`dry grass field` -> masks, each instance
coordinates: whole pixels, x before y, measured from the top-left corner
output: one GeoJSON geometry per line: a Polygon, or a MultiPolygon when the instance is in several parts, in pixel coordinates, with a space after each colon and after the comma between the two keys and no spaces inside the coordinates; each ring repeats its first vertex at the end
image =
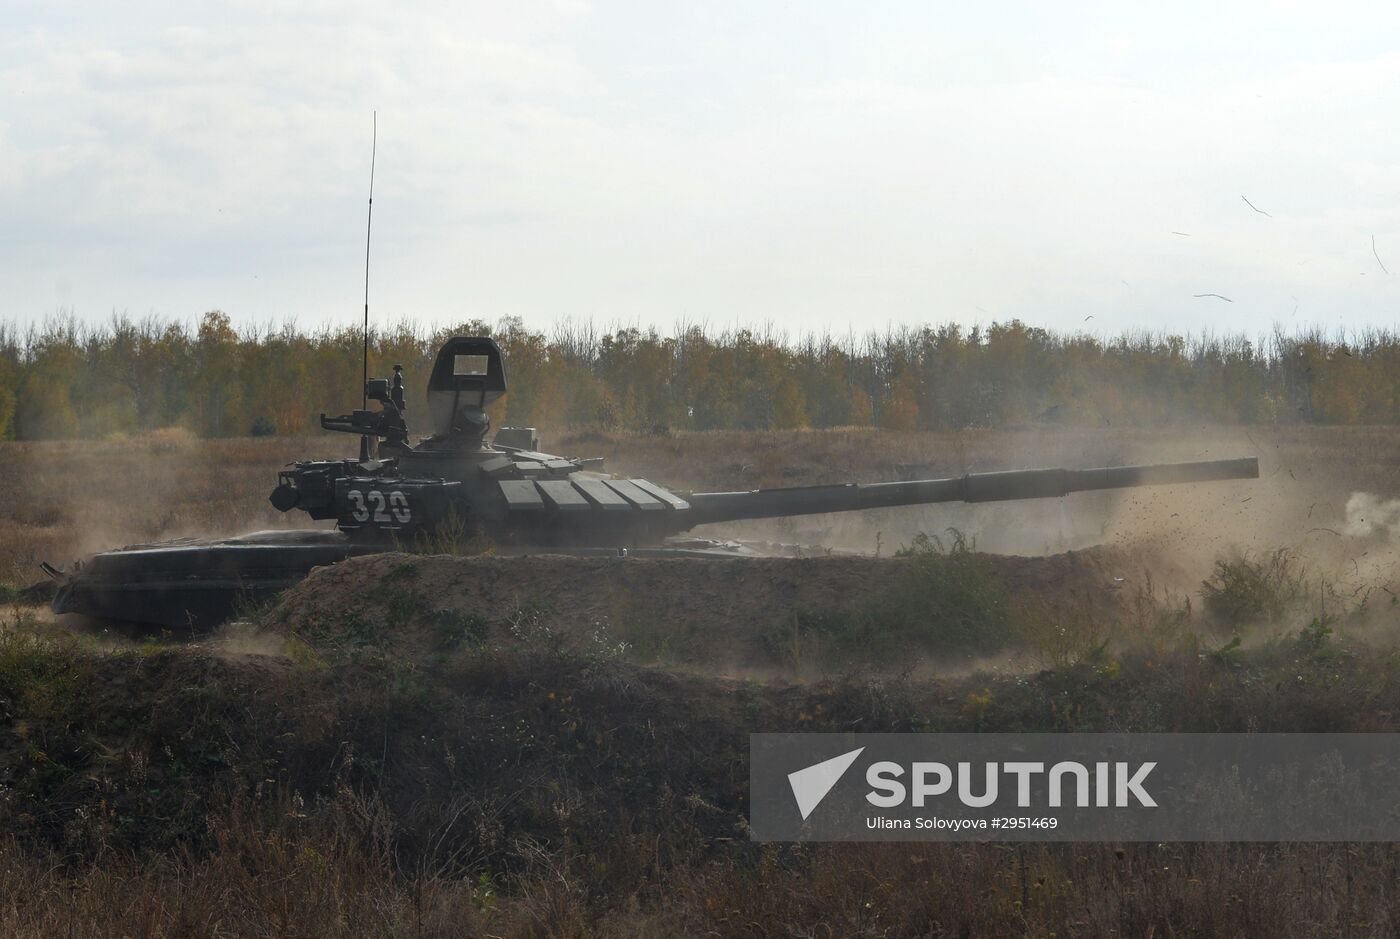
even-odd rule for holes
{"type": "MultiPolygon", "coordinates": [[[[1390,936],[1400,931],[1400,855],[1392,845],[760,845],[747,840],[747,734],[760,731],[1292,731],[1400,731],[1400,620],[1394,526],[1400,520],[1400,431],[1361,428],[1186,428],[1175,434],[1107,428],[896,435],[872,431],[545,437],[546,450],[608,459],[608,468],[685,488],[720,489],[949,475],[998,469],[1260,456],[1261,480],[1075,497],[1051,504],[951,507],[723,528],[710,534],[790,541],[871,555],[735,562],[381,555],[325,569],[245,621],[195,641],[111,638],[8,604],[0,612],[0,936],[1111,936],[1390,936]],[[892,558],[921,531],[943,539],[892,558]]],[[[349,455],[346,439],[201,441],[172,434],[122,442],[0,445],[0,477],[9,481],[0,528],[0,581],[28,584],[38,559],[64,561],[112,544],[294,524],[265,502],[279,465],[297,457],[349,455]]]]}

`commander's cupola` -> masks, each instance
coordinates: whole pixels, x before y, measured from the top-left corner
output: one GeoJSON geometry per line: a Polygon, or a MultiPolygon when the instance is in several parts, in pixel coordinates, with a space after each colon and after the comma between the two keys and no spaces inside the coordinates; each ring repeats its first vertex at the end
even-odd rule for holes
{"type": "Polygon", "coordinates": [[[434,434],[422,445],[429,449],[460,449],[481,447],[491,424],[485,407],[504,395],[507,387],[502,352],[494,340],[482,337],[456,337],[447,341],[438,353],[427,385],[427,410],[434,434]]]}

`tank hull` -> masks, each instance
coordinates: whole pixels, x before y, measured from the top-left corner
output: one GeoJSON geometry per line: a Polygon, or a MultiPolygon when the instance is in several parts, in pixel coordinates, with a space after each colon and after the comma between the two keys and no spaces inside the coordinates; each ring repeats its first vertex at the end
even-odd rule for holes
{"type": "Polygon", "coordinates": [[[157,544],[131,546],[98,554],[59,585],[52,607],[56,613],[85,615],[95,618],[195,631],[209,628],[267,600],[306,577],[314,569],[357,555],[386,550],[386,546],[355,543],[336,530],[263,531],[231,539],[185,539],[157,544]]]}
{"type": "MultiPolygon", "coordinates": [[[[314,570],[352,557],[397,550],[392,543],[358,543],[336,530],[262,531],[238,537],[218,539],[186,539],[155,544],[130,546],[100,553],[64,579],[52,602],[53,612],[193,633],[207,630],[249,611],[303,580],[314,570]]],[[[756,557],[772,553],[738,544],[695,540],[672,545],[622,549],[613,547],[529,548],[505,549],[504,554],[550,553],[583,556],[613,556],[715,558],[756,557]]]]}

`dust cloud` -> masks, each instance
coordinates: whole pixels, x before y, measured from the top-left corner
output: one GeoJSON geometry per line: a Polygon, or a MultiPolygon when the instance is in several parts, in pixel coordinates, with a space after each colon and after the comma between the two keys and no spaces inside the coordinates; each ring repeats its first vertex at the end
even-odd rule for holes
{"type": "Polygon", "coordinates": [[[1261,478],[1075,494],[1065,498],[975,505],[950,504],[724,525],[697,530],[698,535],[806,546],[806,550],[888,556],[919,533],[942,535],[955,528],[976,549],[995,554],[1046,556],[1096,547],[1109,547],[1132,564],[1137,577],[1178,595],[1199,598],[1202,582],[1213,574],[1217,561],[1287,550],[1307,573],[1310,588],[1342,605],[1378,604],[1400,590],[1400,433],[1384,429],[1296,427],[1240,428],[1211,426],[1149,432],[1121,430],[1092,435],[1071,430],[1059,435],[1040,430],[998,433],[953,453],[938,467],[940,475],[1042,466],[1082,467],[1258,457],[1261,478]]]}
{"type": "Polygon", "coordinates": [[[319,527],[302,513],[280,514],[267,502],[267,494],[275,484],[277,469],[291,460],[311,456],[333,458],[343,455],[344,441],[288,438],[204,440],[170,429],[138,437],[88,441],[10,442],[0,448],[0,477],[10,481],[14,490],[0,509],[0,582],[27,584],[40,578],[39,563],[46,560],[66,569],[73,561],[113,547],[183,538],[234,535],[260,529],[319,527]]]}
{"type": "Polygon", "coordinates": [[[1342,531],[1347,536],[1359,538],[1378,536],[1393,540],[1400,536],[1400,499],[1387,499],[1367,492],[1353,492],[1347,501],[1345,508],[1345,524],[1342,531]]]}

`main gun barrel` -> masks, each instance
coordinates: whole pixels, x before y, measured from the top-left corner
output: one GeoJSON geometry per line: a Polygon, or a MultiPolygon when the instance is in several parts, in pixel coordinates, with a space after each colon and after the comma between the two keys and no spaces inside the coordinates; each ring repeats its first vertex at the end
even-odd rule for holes
{"type": "Polygon", "coordinates": [[[693,524],[814,514],[948,502],[984,502],[1063,497],[1073,492],[1255,478],[1259,477],[1257,458],[1082,469],[1037,469],[974,474],[951,478],[864,484],[845,484],[732,492],[694,493],[688,496],[693,524]]]}

